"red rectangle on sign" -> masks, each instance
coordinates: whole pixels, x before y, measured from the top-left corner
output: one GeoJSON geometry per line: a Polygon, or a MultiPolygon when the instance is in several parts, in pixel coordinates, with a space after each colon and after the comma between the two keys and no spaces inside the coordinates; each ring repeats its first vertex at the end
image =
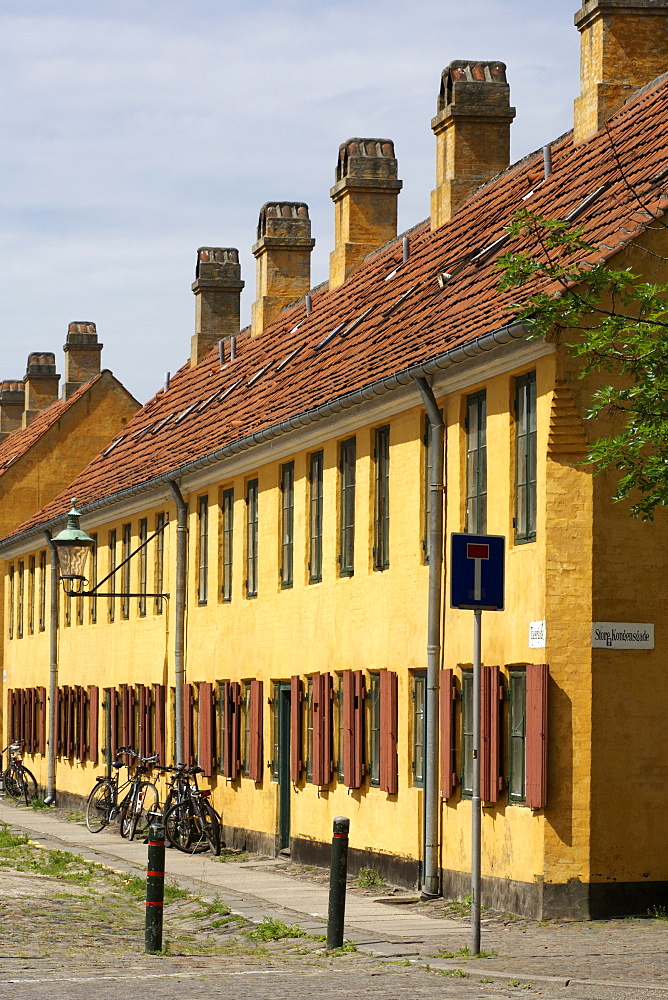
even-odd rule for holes
{"type": "Polygon", "coordinates": [[[489,560],[489,544],[473,543],[467,543],[467,558],[472,559],[482,559],[489,560]]]}

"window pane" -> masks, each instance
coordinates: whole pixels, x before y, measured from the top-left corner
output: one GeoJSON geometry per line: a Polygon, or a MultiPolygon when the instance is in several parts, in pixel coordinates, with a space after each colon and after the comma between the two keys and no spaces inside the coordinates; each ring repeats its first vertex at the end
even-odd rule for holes
{"type": "Polygon", "coordinates": [[[536,424],[536,373],[532,372],[517,379],[516,386],[516,487],[515,520],[515,540],[520,543],[534,541],[536,536],[536,477],[537,455],[536,424]]]}
{"type": "Polygon", "coordinates": [[[461,747],[462,759],[461,763],[462,773],[462,795],[471,797],[473,789],[473,760],[472,756],[473,740],[473,682],[472,671],[464,671],[462,678],[462,740],[461,747]]]}
{"type": "Polygon", "coordinates": [[[377,787],[380,783],[380,681],[379,674],[375,672],[369,674],[369,688],[367,698],[368,705],[369,733],[368,744],[370,784],[377,787]]]}
{"type": "Polygon", "coordinates": [[[471,533],[484,533],[486,529],[487,476],[486,461],[486,394],[482,392],[469,397],[467,403],[467,487],[466,530],[471,533]]]}
{"type": "Polygon", "coordinates": [[[523,802],[525,798],[525,747],[526,675],[524,671],[512,671],[510,675],[509,706],[509,793],[510,802],[523,802]]]}
{"type": "Polygon", "coordinates": [[[341,444],[340,483],[341,494],[340,499],[341,517],[339,562],[341,575],[350,576],[354,574],[354,541],[355,519],[355,476],[356,444],[355,439],[351,439],[341,444]]]}
{"type": "Polygon", "coordinates": [[[282,528],[281,551],[282,556],[281,567],[281,588],[290,588],[293,584],[293,545],[294,523],[294,464],[291,462],[281,467],[281,502],[282,506],[281,515],[282,528]]]}
{"type": "Polygon", "coordinates": [[[426,683],[426,674],[422,672],[414,674],[413,698],[414,702],[413,745],[413,784],[417,786],[424,786],[425,719],[426,683]]]}
{"type": "Polygon", "coordinates": [[[199,498],[198,505],[198,544],[197,548],[198,562],[198,605],[206,605],[208,597],[208,495],[199,498]]]}
{"type": "Polygon", "coordinates": [[[223,522],[222,585],[222,601],[229,602],[232,598],[233,541],[234,491],[231,487],[224,491],[222,504],[223,522]]]}
{"type": "Polygon", "coordinates": [[[375,502],[374,531],[374,570],[384,570],[389,568],[389,427],[385,426],[375,431],[375,502]]]}
{"type": "Polygon", "coordinates": [[[320,451],[311,455],[310,464],[310,545],[309,568],[309,582],[314,583],[322,581],[322,542],[323,520],[323,452],[320,451]]]}
{"type": "Polygon", "coordinates": [[[250,481],[247,485],[247,564],[246,593],[247,597],[257,596],[258,582],[257,578],[258,568],[257,562],[258,554],[258,479],[250,481]]]}
{"type": "Polygon", "coordinates": [[[139,616],[143,618],[146,614],[146,599],[145,595],[147,590],[147,553],[146,542],[148,535],[148,523],[146,518],[141,518],[139,524],[139,541],[141,546],[138,556],[139,560],[139,589],[141,596],[138,605],[139,616]]]}

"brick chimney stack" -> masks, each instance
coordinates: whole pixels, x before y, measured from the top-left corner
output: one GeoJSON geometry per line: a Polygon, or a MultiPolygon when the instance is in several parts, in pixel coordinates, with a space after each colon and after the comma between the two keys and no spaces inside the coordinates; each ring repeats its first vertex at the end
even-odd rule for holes
{"type": "Polygon", "coordinates": [[[0,383],[0,441],[7,437],[9,433],[21,427],[25,401],[25,389],[23,381],[17,380],[5,380],[0,383]]]}
{"type": "Polygon", "coordinates": [[[260,334],[276,318],[283,308],[307,293],[310,287],[310,256],[316,240],[311,239],[311,224],[307,204],[294,202],[270,202],[263,206],[259,218],[256,243],[253,247],[253,253],[257,261],[256,298],[252,308],[251,332],[253,336],[260,334]]]}
{"type": "Polygon", "coordinates": [[[198,249],[195,282],[191,285],[195,296],[195,333],[191,340],[191,366],[197,365],[216,345],[223,338],[238,334],[240,326],[240,296],[245,284],[241,279],[238,249],[234,248],[223,248],[203,247],[198,249]]]}
{"type": "Polygon", "coordinates": [[[65,355],[65,380],[62,394],[64,399],[68,399],[86,382],[100,373],[101,365],[101,360],[100,356],[103,345],[98,343],[95,323],[89,322],[73,322],[68,325],[67,340],[63,348],[65,355]]]}
{"type": "Polygon", "coordinates": [[[510,91],[506,78],[506,65],[501,62],[454,61],[443,71],[436,115],[431,123],[437,142],[437,185],[431,196],[431,229],[436,229],[449,220],[477,189],[510,165],[510,126],[517,112],[510,105],[510,91]]]}
{"type": "Polygon", "coordinates": [[[22,426],[26,427],[39,412],[58,400],[58,385],[60,378],[56,371],[55,356],[52,352],[34,352],[29,355],[24,383],[25,389],[25,407],[22,417],[22,426]]]}
{"type": "Polygon", "coordinates": [[[587,0],[575,16],[575,24],[581,35],[581,92],[574,105],[574,143],[578,144],[595,134],[603,127],[607,119],[619,109],[628,97],[668,69],[668,0],[587,0]]]}
{"type": "Polygon", "coordinates": [[[335,249],[330,255],[329,289],[338,288],[368,254],[397,236],[397,199],[403,183],[397,178],[398,166],[392,141],[387,139],[353,138],[340,145],[335,184],[329,192],[335,206],[335,249]]]}

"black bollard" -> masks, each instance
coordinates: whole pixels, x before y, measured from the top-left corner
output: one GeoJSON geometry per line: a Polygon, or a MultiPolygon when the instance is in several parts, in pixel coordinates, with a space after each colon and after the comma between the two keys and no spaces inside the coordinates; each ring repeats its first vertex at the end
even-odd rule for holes
{"type": "Polygon", "coordinates": [[[348,842],[350,821],[345,817],[336,817],[333,822],[333,834],[331,856],[329,902],[327,936],[327,949],[331,950],[342,946],[344,939],[344,924],[347,871],[348,842]]]}
{"type": "Polygon", "coordinates": [[[149,827],[145,934],[145,953],[154,954],[162,951],[163,909],[164,899],[164,873],[165,851],[164,828],[161,819],[156,821],[149,827]]]}

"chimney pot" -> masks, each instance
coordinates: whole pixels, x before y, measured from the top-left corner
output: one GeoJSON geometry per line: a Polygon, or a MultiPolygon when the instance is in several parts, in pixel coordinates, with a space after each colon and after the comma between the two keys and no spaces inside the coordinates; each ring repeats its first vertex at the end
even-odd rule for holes
{"type": "Polygon", "coordinates": [[[510,105],[510,91],[506,77],[506,65],[502,62],[456,60],[442,72],[436,115],[431,124],[437,139],[437,185],[431,200],[431,228],[435,229],[447,222],[478,188],[508,167],[510,159],[510,126],[517,112],[510,105]]]}
{"type": "Polygon", "coordinates": [[[397,199],[403,183],[398,179],[398,167],[393,141],[380,138],[352,138],[340,145],[334,185],[329,192],[335,206],[335,247],[330,256],[330,290],[339,287],[367,255],[397,236],[397,199]]]}
{"type": "Polygon", "coordinates": [[[261,209],[257,229],[257,241],[252,251],[257,261],[256,284],[256,299],[252,308],[251,332],[253,336],[260,334],[277,317],[281,310],[306,294],[310,287],[310,257],[315,241],[311,237],[311,224],[308,207],[304,202],[267,202],[261,209]]]}
{"type": "Polygon", "coordinates": [[[64,399],[68,399],[85,383],[100,373],[102,344],[98,343],[96,327],[96,323],[77,321],[69,323],[66,342],[63,348],[65,355],[65,378],[62,395],[64,399]]]}
{"type": "Polygon", "coordinates": [[[55,356],[52,352],[32,352],[28,357],[24,386],[25,390],[24,407],[22,418],[22,426],[26,427],[37,413],[56,402],[58,398],[58,385],[60,378],[56,371],[55,356]]]}
{"type": "Polygon", "coordinates": [[[242,280],[238,248],[200,247],[197,252],[195,281],[192,285],[196,305],[195,320],[195,333],[191,340],[191,366],[195,366],[224,338],[238,333],[240,326],[240,297],[245,284],[242,280]]]}
{"type": "Polygon", "coordinates": [[[25,401],[25,387],[23,381],[11,379],[0,382],[0,440],[4,440],[11,432],[21,427],[25,401]]]}
{"type": "Polygon", "coordinates": [[[575,24],[581,35],[581,92],[574,105],[574,141],[576,145],[596,134],[633,93],[666,71],[668,63],[668,0],[587,0],[575,16],[575,24]]]}

